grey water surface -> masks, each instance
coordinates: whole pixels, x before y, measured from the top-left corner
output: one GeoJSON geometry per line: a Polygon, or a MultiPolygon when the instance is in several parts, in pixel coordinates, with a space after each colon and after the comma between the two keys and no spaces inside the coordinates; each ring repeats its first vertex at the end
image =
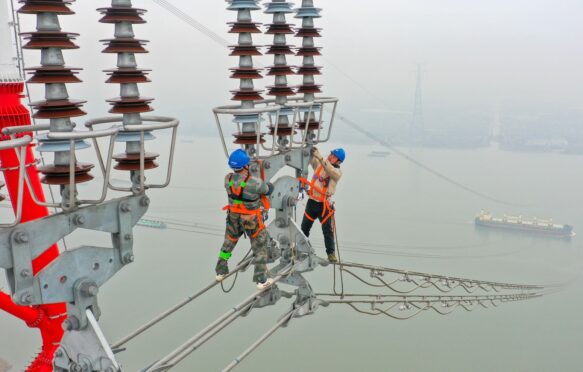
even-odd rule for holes
{"type": "MultiPolygon", "coordinates": [[[[490,280],[538,284],[565,284],[559,291],[537,299],[467,312],[459,309],[448,317],[429,312],[407,321],[361,315],[342,305],[320,308],[314,315],[292,321],[240,365],[239,371],[583,371],[580,336],[583,331],[582,235],[568,241],[535,236],[474,229],[473,216],[483,208],[498,214],[519,214],[542,218],[552,217],[557,223],[569,223],[583,235],[583,163],[581,157],[556,154],[503,152],[494,147],[473,150],[401,149],[417,159],[472,188],[515,205],[496,203],[455,188],[394,154],[382,159],[367,157],[374,145],[346,145],[349,156],[343,168],[345,173],[336,196],[338,230],[341,253],[345,260],[412,270],[490,280]]],[[[170,189],[151,191],[152,201],[148,216],[172,221],[166,230],[137,227],[135,244],[136,260],[101,289],[102,328],[110,341],[115,341],[139,325],[212,281],[214,265],[222,240],[224,192],[221,181],[227,169],[218,138],[195,138],[192,143],[179,142],[174,176],[170,189]]],[[[135,371],[162,357],[254,291],[250,272],[240,275],[235,289],[227,295],[217,289],[195,301],[175,316],[131,342],[118,359],[128,371],[135,371]]],[[[275,306],[256,310],[233,324],[183,362],[175,371],[219,371],[276,322],[289,308],[290,300],[283,300],[275,306]]],[[[37,332],[4,314],[0,314],[0,358],[22,370],[41,346],[37,332]]],[[[323,267],[306,275],[317,292],[331,292],[332,269],[323,267]]],[[[67,239],[68,248],[84,243],[109,245],[108,236],[80,232],[67,239]]],[[[345,277],[347,290],[379,294],[379,289],[366,288],[345,277]]],[[[315,225],[312,238],[318,253],[324,255],[319,225],[315,225]]],[[[235,252],[234,262],[244,256],[250,244],[243,239],[235,252]]],[[[324,152],[336,144],[321,145],[324,152]]]]}

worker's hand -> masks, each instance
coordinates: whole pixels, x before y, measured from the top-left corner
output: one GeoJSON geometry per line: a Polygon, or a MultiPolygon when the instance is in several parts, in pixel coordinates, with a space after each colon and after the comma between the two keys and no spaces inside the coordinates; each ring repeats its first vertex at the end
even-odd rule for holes
{"type": "Polygon", "coordinates": [[[321,162],[323,159],[323,158],[320,153],[318,149],[313,147],[312,154],[313,157],[321,162]]]}

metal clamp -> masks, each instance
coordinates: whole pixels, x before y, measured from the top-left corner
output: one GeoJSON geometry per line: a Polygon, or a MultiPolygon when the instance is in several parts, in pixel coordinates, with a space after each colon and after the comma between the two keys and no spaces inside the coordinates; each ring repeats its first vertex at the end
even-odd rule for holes
{"type": "MultiPolygon", "coordinates": [[[[111,163],[111,159],[116,136],[119,131],[118,127],[113,127],[104,130],[89,132],[48,132],[47,138],[54,140],[69,140],[69,153],[70,159],[75,159],[75,142],[78,140],[91,139],[95,142],[97,138],[106,137],[110,137],[109,153],[107,166],[103,168],[104,180],[100,197],[95,200],[76,200],[76,194],[75,171],[75,161],[69,162],[69,184],[68,201],[64,200],[60,203],[50,203],[42,201],[35,192],[28,174],[25,172],[24,177],[32,198],[37,205],[54,208],[60,208],[66,211],[72,210],[82,205],[96,205],[101,203],[106,199],[110,173],[111,163]]],[[[23,126],[5,128],[2,132],[12,138],[21,133],[35,131],[33,132],[46,131],[51,127],[48,123],[43,125],[23,126]]],[[[23,155],[18,158],[22,164],[25,158],[23,155]]],[[[97,148],[96,149],[97,154],[100,155],[97,148]]]]}
{"type": "MultiPolygon", "coordinates": [[[[261,123],[263,120],[263,114],[267,114],[276,113],[276,117],[279,117],[279,114],[282,107],[274,104],[263,107],[248,109],[243,108],[239,105],[230,105],[217,107],[213,109],[217,126],[221,139],[225,155],[228,159],[229,155],[229,152],[227,148],[226,142],[219,114],[220,115],[258,115],[257,121],[255,123],[255,131],[257,135],[256,142],[256,153],[253,154],[255,159],[262,159],[259,149],[261,146],[261,123]]],[[[275,148],[271,148],[271,155],[275,154],[275,148]]],[[[271,125],[272,121],[271,115],[267,115],[271,125]]],[[[241,131],[240,123],[237,123],[239,131],[241,131]]],[[[258,102],[259,105],[264,102],[258,102]]]]}
{"type": "MultiPolygon", "coordinates": [[[[0,228],[8,228],[16,226],[20,223],[22,216],[22,212],[24,188],[24,180],[26,173],[25,161],[20,161],[18,169],[19,173],[18,182],[18,190],[16,214],[15,219],[13,222],[5,224],[0,224],[0,228]]],[[[32,139],[29,135],[23,137],[6,141],[0,141],[0,151],[4,151],[14,149],[21,160],[25,158],[27,145],[31,143],[32,139]]]]}
{"type": "MultiPolygon", "coordinates": [[[[154,122],[151,124],[129,125],[118,126],[118,130],[128,132],[140,132],[140,157],[139,188],[137,189],[132,187],[128,188],[115,186],[108,181],[108,187],[114,191],[130,192],[137,194],[143,193],[146,189],[157,188],[164,188],[168,186],[170,182],[173,169],[173,160],[175,152],[175,146],[177,134],[177,128],[179,124],[179,120],[171,117],[153,116],[145,116],[140,119],[146,122],[154,122]],[[144,132],[168,129],[172,128],[172,134],[171,145],[168,164],[165,181],[159,184],[145,183],[145,155],[144,132]]],[[[93,132],[94,126],[109,123],[118,123],[123,122],[123,118],[119,117],[105,117],[91,120],[86,122],[85,126],[93,132]]],[[[99,145],[94,138],[93,142],[98,155],[98,159],[102,173],[106,173],[107,169],[104,163],[110,164],[113,153],[111,150],[108,157],[104,162],[99,145]]]]}

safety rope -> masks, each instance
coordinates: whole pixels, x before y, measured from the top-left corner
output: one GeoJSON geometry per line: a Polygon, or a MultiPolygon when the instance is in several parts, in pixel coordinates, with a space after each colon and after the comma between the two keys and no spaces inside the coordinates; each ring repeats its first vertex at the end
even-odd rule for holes
{"type": "Polygon", "coordinates": [[[336,223],[335,214],[333,214],[332,217],[333,230],[334,234],[336,249],[338,256],[338,263],[333,265],[333,290],[335,294],[340,294],[342,299],[344,294],[344,285],[343,266],[343,262],[341,257],[340,246],[336,227],[336,223]],[[339,293],[337,292],[336,285],[337,280],[336,277],[336,269],[338,265],[340,282],[341,289],[339,293]]]}
{"type": "MultiPolygon", "coordinates": [[[[232,291],[236,284],[240,270],[237,270],[233,279],[233,281],[231,285],[228,289],[226,289],[224,284],[225,280],[222,280],[220,283],[221,288],[224,293],[229,293],[232,291]]],[[[242,264],[243,262],[247,260],[252,251],[252,248],[249,248],[249,249],[243,258],[237,265],[238,266],[242,264]]]]}

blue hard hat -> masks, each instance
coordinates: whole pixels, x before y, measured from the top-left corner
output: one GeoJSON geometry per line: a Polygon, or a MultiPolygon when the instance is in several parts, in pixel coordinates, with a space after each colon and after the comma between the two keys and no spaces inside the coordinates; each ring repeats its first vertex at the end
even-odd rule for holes
{"type": "Polygon", "coordinates": [[[344,162],[345,158],[346,158],[346,154],[343,148],[338,148],[331,151],[331,154],[335,155],[341,163],[344,162]]]}
{"type": "Polygon", "coordinates": [[[248,155],[244,150],[240,149],[238,149],[231,153],[228,164],[231,169],[235,170],[239,170],[243,168],[249,164],[250,160],[249,156],[248,155]]]}

